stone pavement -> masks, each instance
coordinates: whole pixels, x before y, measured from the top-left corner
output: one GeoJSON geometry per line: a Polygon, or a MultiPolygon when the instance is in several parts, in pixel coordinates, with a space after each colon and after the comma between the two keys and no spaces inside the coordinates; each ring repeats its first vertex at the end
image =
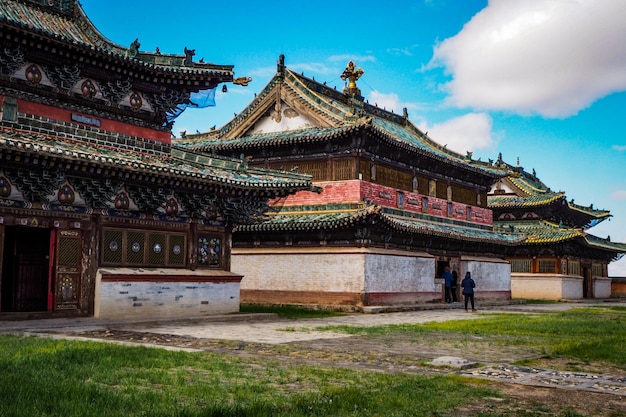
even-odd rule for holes
{"type": "MultiPolygon", "coordinates": [[[[416,310],[396,312],[384,312],[376,314],[349,314],[344,316],[310,319],[283,319],[271,314],[237,314],[181,320],[163,321],[104,320],[93,318],[48,319],[20,321],[0,321],[0,333],[12,333],[72,338],[84,338],[85,333],[112,329],[119,331],[181,336],[201,339],[226,340],[268,344],[275,344],[352,337],[346,334],[314,330],[317,326],[334,325],[372,326],[387,324],[407,324],[453,320],[472,320],[480,317],[481,313],[504,312],[525,314],[539,312],[561,311],[566,309],[597,304],[604,306],[615,305],[626,306],[626,300],[597,300],[593,302],[574,302],[551,304],[482,305],[478,313],[465,313],[460,304],[453,305],[416,306],[416,310]]],[[[466,376],[528,385],[608,393],[626,395],[626,376],[616,376],[578,372],[569,372],[520,366],[486,363],[470,363],[462,358],[441,357],[433,359],[432,366],[443,366],[446,371],[466,376]]]]}

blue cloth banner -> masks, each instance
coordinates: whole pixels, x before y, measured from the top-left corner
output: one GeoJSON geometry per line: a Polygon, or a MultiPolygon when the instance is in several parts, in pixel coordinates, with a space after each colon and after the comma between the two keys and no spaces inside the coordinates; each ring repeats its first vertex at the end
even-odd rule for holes
{"type": "Polygon", "coordinates": [[[216,105],[215,99],[216,87],[215,88],[192,93],[190,95],[188,102],[179,104],[176,108],[167,113],[167,122],[171,122],[181,115],[187,107],[200,108],[204,108],[216,105]]]}

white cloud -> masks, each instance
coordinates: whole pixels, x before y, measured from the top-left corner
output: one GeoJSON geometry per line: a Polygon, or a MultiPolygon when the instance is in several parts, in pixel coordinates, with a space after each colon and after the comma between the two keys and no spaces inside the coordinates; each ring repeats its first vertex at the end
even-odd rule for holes
{"type": "Polygon", "coordinates": [[[376,62],[376,57],[372,55],[360,55],[343,54],[339,55],[332,55],[328,57],[328,61],[333,62],[341,62],[345,61],[346,65],[351,59],[355,64],[359,65],[364,62],[376,62]]]}
{"type": "Polygon", "coordinates": [[[289,65],[289,69],[290,69],[296,72],[304,72],[305,75],[313,73],[314,74],[333,74],[337,72],[337,67],[330,67],[322,63],[297,63],[295,64],[289,65]]]}
{"type": "Polygon", "coordinates": [[[443,65],[452,78],[444,87],[449,96],[449,102],[455,106],[491,110],[504,110],[524,114],[540,114],[547,117],[568,117],[587,107],[596,100],[611,93],[626,90],[626,0],[491,0],[488,6],[472,18],[457,35],[437,44],[429,68],[443,65]]]}
{"type": "Polygon", "coordinates": [[[407,110],[414,110],[422,108],[422,105],[417,103],[407,102],[401,102],[398,95],[394,93],[382,93],[376,90],[372,90],[367,98],[369,104],[376,105],[380,108],[384,108],[388,111],[392,111],[396,113],[401,114],[403,108],[407,108],[407,110]]]}
{"type": "Polygon", "coordinates": [[[470,113],[468,114],[454,118],[442,123],[430,126],[425,122],[420,123],[420,128],[426,132],[428,132],[428,136],[442,145],[446,145],[448,149],[464,154],[467,151],[474,151],[480,149],[488,149],[493,147],[495,141],[492,136],[492,119],[487,113],[470,113]]]}
{"type": "Polygon", "coordinates": [[[626,151],[626,145],[613,145],[612,148],[614,150],[619,151],[617,152],[622,152],[626,151]]]}
{"type": "Polygon", "coordinates": [[[419,45],[415,44],[408,47],[400,48],[395,47],[391,48],[387,48],[386,52],[391,55],[398,56],[406,56],[410,57],[413,56],[413,50],[419,47],[419,45]]]}
{"type": "Polygon", "coordinates": [[[618,190],[611,193],[610,197],[612,200],[616,200],[620,201],[621,200],[626,200],[626,190],[618,190]]]}

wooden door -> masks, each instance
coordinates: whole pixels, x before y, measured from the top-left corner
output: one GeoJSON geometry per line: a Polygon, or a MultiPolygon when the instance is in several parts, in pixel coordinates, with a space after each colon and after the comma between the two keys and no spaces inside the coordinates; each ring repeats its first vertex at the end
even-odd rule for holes
{"type": "Polygon", "coordinates": [[[2,282],[0,289],[2,293],[2,311],[26,312],[47,310],[49,285],[49,240],[50,232],[46,229],[23,227],[7,227],[5,230],[3,255],[2,282]]]}
{"type": "Polygon", "coordinates": [[[57,230],[56,249],[56,253],[54,261],[55,301],[54,310],[71,310],[79,308],[81,285],[82,263],[82,246],[81,241],[82,235],[80,230],[57,230]]]}

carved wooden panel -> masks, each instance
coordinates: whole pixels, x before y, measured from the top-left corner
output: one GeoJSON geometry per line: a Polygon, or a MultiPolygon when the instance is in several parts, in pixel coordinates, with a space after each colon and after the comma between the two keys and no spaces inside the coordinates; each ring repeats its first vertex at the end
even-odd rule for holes
{"type": "Polygon", "coordinates": [[[80,230],[60,230],[57,235],[56,266],[55,310],[60,310],[77,309],[80,298],[80,284],[82,268],[82,247],[81,240],[82,236],[80,230]]]}

